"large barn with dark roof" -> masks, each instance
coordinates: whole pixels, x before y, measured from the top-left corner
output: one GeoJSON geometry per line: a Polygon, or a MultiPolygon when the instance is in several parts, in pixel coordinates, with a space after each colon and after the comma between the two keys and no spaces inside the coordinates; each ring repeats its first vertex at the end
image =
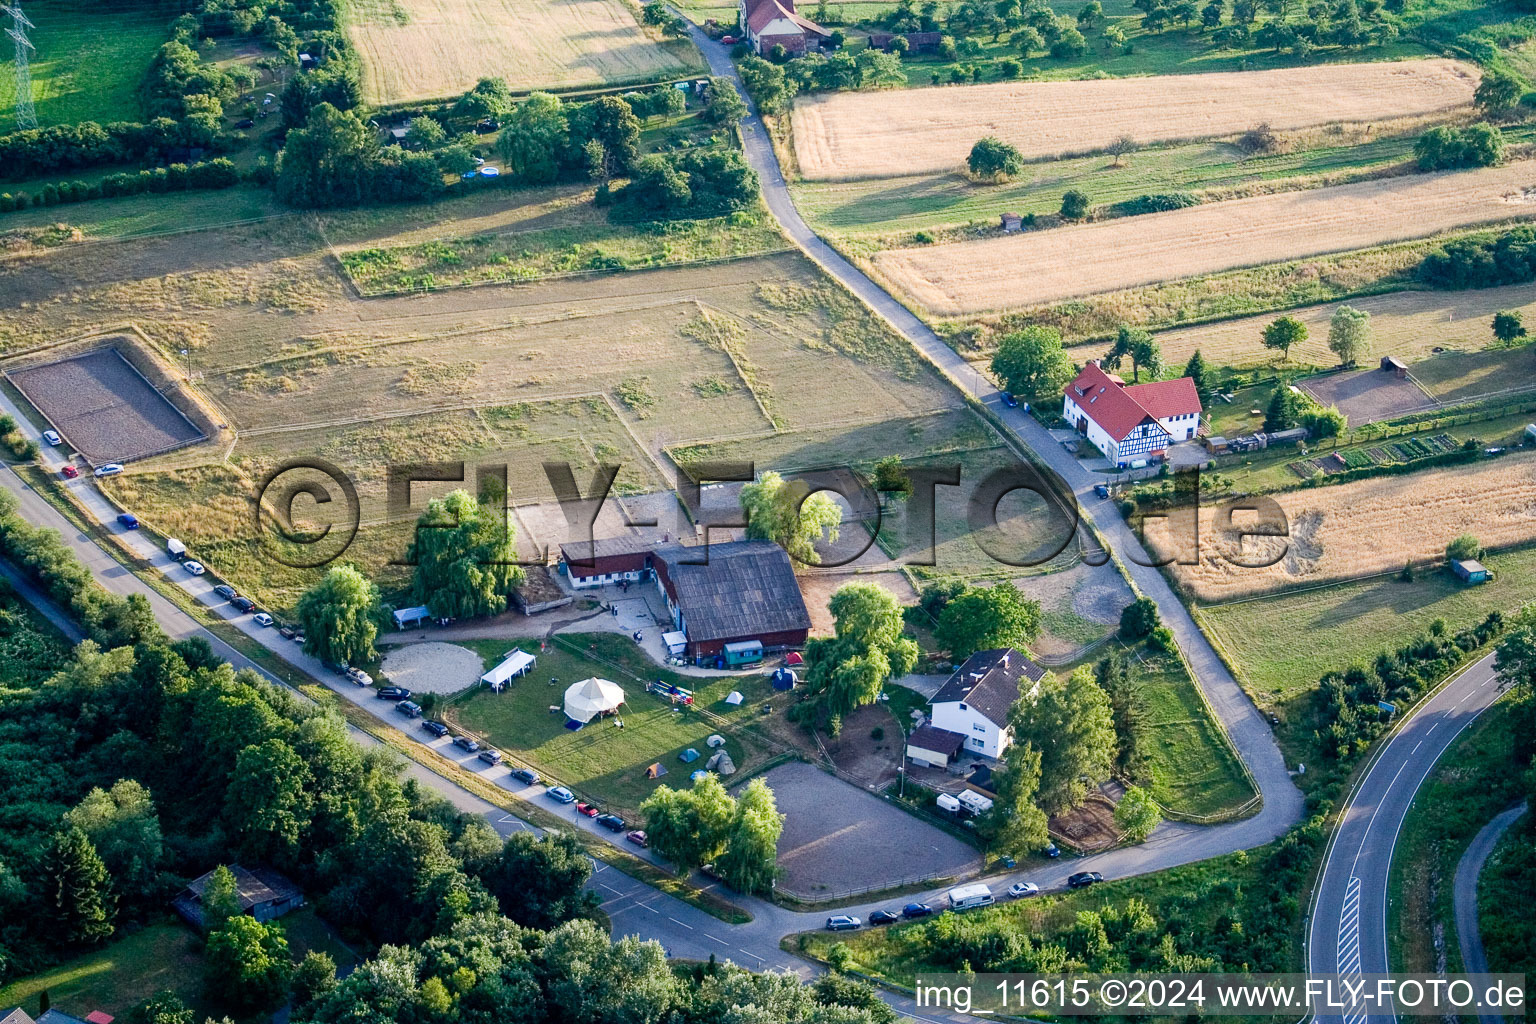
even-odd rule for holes
{"type": "Polygon", "coordinates": [[[765,650],[803,646],[812,623],[787,553],[769,541],[742,541],[690,547],[674,544],[655,549],[651,559],[659,590],[665,598],[675,628],[687,636],[687,655],[696,661],[720,656],[726,644],[758,641],[765,650]]]}

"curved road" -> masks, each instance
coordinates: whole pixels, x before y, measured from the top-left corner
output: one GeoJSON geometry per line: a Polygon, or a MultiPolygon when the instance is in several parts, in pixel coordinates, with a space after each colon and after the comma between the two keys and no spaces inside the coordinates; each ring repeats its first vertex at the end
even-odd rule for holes
{"type": "MultiPolygon", "coordinates": [[[[1523,802],[1500,813],[1477,833],[1458,863],[1453,882],[1454,917],[1464,972],[1476,974],[1489,972],[1480,933],[1477,886],[1481,871],[1505,832],[1528,811],[1528,805],[1523,802]]],[[[1502,1015],[1484,1015],[1483,1020],[1502,1021],[1502,1015]]]]}
{"type": "MultiPolygon", "coordinates": [[[[1449,745],[1501,695],[1492,653],[1462,671],[1428,700],[1382,745],[1343,808],[1316,887],[1307,939],[1308,971],[1314,974],[1379,974],[1390,972],[1388,934],[1388,886],[1395,843],[1405,818],[1422,783],[1449,745]]],[[[1318,1024],[1362,1024],[1368,1017],[1364,1013],[1317,1014],[1318,1024]]],[[[1369,1015],[1381,1024],[1395,1019],[1391,1014],[1369,1015]]]]}

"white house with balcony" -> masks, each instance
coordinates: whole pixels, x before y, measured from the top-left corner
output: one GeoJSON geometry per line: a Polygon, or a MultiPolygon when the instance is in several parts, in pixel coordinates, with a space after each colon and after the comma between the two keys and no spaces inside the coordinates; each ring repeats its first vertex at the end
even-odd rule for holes
{"type": "Polygon", "coordinates": [[[1020,696],[1035,696],[1047,671],[1016,650],[1005,648],[979,652],[967,660],[945,683],[931,701],[931,724],[933,728],[965,737],[964,753],[995,759],[1001,757],[1011,741],[1007,713],[1020,696]]]}

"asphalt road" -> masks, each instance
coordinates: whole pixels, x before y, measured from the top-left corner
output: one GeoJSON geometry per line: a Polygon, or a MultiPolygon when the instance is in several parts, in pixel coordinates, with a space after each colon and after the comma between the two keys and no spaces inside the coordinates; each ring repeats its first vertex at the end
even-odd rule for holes
{"type": "MultiPolygon", "coordinates": [[[[1421,706],[1380,748],[1343,809],[1315,890],[1307,940],[1308,970],[1315,974],[1355,975],[1389,973],[1388,916],[1388,884],[1395,844],[1405,818],[1424,779],[1453,740],[1499,697],[1500,691],[1491,653],[1463,671],[1421,706]]],[[[1318,1024],[1361,1024],[1369,1018],[1365,1013],[1318,1014],[1318,1024]]],[[[1370,1020],[1384,1022],[1394,1019],[1391,1014],[1369,1015],[1370,1020]]]]}
{"type": "MultiPolygon", "coordinates": [[[[1528,805],[1523,802],[1498,814],[1476,834],[1458,863],[1453,882],[1454,917],[1464,972],[1473,974],[1488,973],[1488,966],[1480,932],[1478,910],[1477,887],[1481,871],[1505,832],[1528,811],[1528,805]]],[[[1503,1014],[1489,1013],[1480,1017],[1487,1024],[1503,1024],[1503,1014]]]]}

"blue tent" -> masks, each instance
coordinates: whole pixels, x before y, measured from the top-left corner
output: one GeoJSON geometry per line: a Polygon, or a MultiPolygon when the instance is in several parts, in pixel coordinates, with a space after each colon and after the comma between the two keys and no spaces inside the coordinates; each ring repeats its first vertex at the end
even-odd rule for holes
{"type": "Polygon", "coordinates": [[[699,752],[693,748],[686,748],[679,756],[680,761],[687,763],[692,763],[698,760],[701,756],[699,752]]]}
{"type": "Polygon", "coordinates": [[[772,674],[772,685],[774,690],[779,691],[791,690],[797,685],[798,679],[797,675],[793,670],[781,667],[772,674]]]}
{"type": "Polygon", "coordinates": [[[691,773],[689,781],[696,782],[710,774],[706,771],[701,769],[702,770],[697,770],[691,773]]]}

